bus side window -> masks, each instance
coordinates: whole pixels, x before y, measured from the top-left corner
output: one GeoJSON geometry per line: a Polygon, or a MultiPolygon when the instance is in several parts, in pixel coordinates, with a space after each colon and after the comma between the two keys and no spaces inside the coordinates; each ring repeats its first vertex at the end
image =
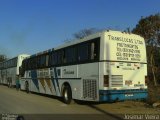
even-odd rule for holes
{"type": "Polygon", "coordinates": [[[82,62],[88,60],[88,59],[89,55],[88,57],[89,53],[88,49],[89,51],[88,47],[89,49],[89,44],[87,43],[83,43],[85,44],[80,44],[78,47],[78,58],[79,62],[82,62]]]}
{"type": "Polygon", "coordinates": [[[48,67],[49,63],[49,55],[47,53],[46,57],[46,61],[45,66],[48,67]]]}
{"type": "Polygon", "coordinates": [[[49,55],[49,59],[48,57],[49,61],[48,66],[53,66],[53,53],[52,51],[49,55]]]}
{"type": "Polygon", "coordinates": [[[33,68],[36,69],[37,69],[37,57],[34,57],[33,60],[33,68]]]}
{"type": "Polygon", "coordinates": [[[57,52],[53,52],[52,57],[53,57],[52,60],[53,65],[56,65],[58,63],[58,59],[57,52]]]}
{"type": "Polygon", "coordinates": [[[66,49],[63,49],[62,52],[62,64],[67,62],[66,59],[66,49]]]}
{"type": "Polygon", "coordinates": [[[37,56],[37,68],[40,68],[40,56],[37,56]]]}
{"type": "MultiPolygon", "coordinates": [[[[51,66],[57,65],[58,63],[59,55],[58,57],[59,53],[56,51],[52,51],[49,55],[49,56],[48,60],[49,58],[49,62],[48,65],[51,66]]],[[[47,61],[46,62],[48,61],[46,58],[47,61]]]]}
{"type": "Polygon", "coordinates": [[[73,47],[66,48],[66,52],[65,50],[66,56],[66,63],[72,63],[76,62],[76,48],[72,46],[73,47]]]}
{"type": "Polygon", "coordinates": [[[40,68],[46,67],[46,55],[44,54],[42,55],[40,55],[40,68]]]}
{"type": "Polygon", "coordinates": [[[49,66],[53,66],[55,64],[56,60],[55,55],[56,53],[53,51],[52,51],[49,56],[49,66]]]}
{"type": "Polygon", "coordinates": [[[96,60],[98,57],[98,45],[97,41],[95,41],[91,43],[90,49],[91,51],[89,52],[91,52],[90,56],[91,60],[96,60]]]}
{"type": "Polygon", "coordinates": [[[91,60],[97,60],[99,57],[99,43],[96,39],[96,41],[92,42],[91,47],[91,60]]]}
{"type": "Polygon", "coordinates": [[[91,44],[91,60],[94,60],[95,54],[96,56],[95,51],[95,43],[93,41],[91,44]]]}

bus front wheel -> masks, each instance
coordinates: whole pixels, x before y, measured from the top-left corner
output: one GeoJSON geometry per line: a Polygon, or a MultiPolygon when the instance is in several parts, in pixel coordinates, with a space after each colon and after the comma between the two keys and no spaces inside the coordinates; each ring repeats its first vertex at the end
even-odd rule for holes
{"type": "Polygon", "coordinates": [[[72,98],[72,94],[70,86],[66,85],[65,87],[64,85],[63,91],[63,95],[62,93],[64,103],[69,104],[71,103],[72,98]]]}

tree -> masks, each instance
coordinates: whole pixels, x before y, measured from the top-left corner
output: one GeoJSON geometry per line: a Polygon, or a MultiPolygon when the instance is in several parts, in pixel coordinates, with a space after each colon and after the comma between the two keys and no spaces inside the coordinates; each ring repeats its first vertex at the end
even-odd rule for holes
{"type": "Polygon", "coordinates": [[[156,67],[157,63],[159,63],[160,56],[157,54],[159,54],[160,36],[160,14],[158,13],[159,14],[151,15],[150,16],[143,18],[145,17],[142,17],[136,26],[133,30],[132,32],[136,34],[138,34],[142,36],[146,41],[147,47],[148,45],[147,49],[147,53],[148,59],[149,70],[151,69],[154,82],[154,85],[157,86],[157,81],[155,71],[156,73],[155,69],[155,65],[156,67]]]}
{"type": "Polygon", "coordinates": [[[63,42],[68,43],[76,39],[82,39],[87,36],[98,32],[103,31],[103,29],[101,30],[94,28],[85,28],[87,29],[83,29],[78,32],[77,32],[73,34],[73,38],[69,38],[68,40],[68,38],[64,40],[63,41],[63,42]]]}
{"type": "Polygon", "coordinates": [[[0,62],[2,62],[6,60],[7,60],[7,59],[6,55],[0,55],[0,62]]]}
{"type": "Polygon", "coordinates": [[[99,31],[98,29],[94,28],[90,28],[88,29],[84,29],[74,34],[73,33],[74,38],[79,39],[81,39],[87,36],[95,33],[99,31]]]}
{"type": "Polygon", "coordinates": [[[159,14],[151,15],[148,17],[143,18],[143,17],[141,18],[139,22],[133,30],[132,32],[136,34],[138,34],[145,38],[146,42],[150,44],[160,43],[160,14],[158,13],[159,14]]]}

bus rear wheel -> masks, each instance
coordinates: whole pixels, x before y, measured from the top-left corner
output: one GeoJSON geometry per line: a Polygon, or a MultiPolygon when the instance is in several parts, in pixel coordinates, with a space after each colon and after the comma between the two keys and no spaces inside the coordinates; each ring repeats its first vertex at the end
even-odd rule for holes
{"type": "Polygon", "coordinates": [[[72,94],[70,86],[66,85],[65,87],[64,85],[62,96],[63,98],[63,102],[67,104],[70,104],[72,100],[72,94]]]}

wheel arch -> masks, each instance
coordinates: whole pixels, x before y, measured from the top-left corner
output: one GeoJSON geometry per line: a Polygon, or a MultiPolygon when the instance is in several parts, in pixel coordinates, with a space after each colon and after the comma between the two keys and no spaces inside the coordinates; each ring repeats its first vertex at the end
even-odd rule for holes
{"type": "Polygon", "coordinates": [[[72,90],[71,86],[69,82],[65,82],[62,84],[61,91],[61,95],[63,95],[63,91],[65,86],[68,86],[70,88],[71,92],[72,95],[72,90]]]}

